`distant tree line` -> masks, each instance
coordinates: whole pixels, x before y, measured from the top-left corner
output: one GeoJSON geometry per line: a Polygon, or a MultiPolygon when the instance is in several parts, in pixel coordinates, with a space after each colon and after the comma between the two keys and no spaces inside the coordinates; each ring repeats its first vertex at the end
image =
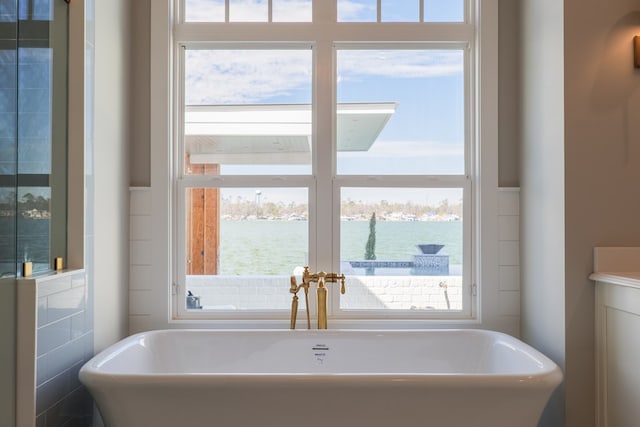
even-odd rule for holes
{"type": "MultiPolygon", "coordinates": [[[[28,211],[37,210],[41,212],[48,212],[50,208],[50,199],[43,196],[42,195],[36,196],[31,193],[25,193],[17,202],[17,207],[19,211],[28,211]]],[[[5,196],[0,202],[0,210],[4,215],[2,216],[7,216],[8,213],[15,214],[16,207],[15,195],[14,191],[10,194],[5,196]]]]}
{"type": "Polygon", "coordinates": [[[31,210],[35,209],[41,211],[48,211],[50,207],[50,199],[42,196],[35,196],[31,193],[27,193],[22,196],[19,202],[19,206],[20,210],[31,210]]]}
{"type": "Polygon", "coordinates": [[[258,202],[241,197],[231,198],[233,197],[222,197],[221,209],[220,213],[222,217],[228,216],[234,218],[244,218],[253,216],[260,217],[265,217],[282,218],[294,215],[304,218],[308,217],[308,210],[306,205],[292,202],[288,203],[280,202],[258,202]]]}
{"type": "MultiPolygon", "coordinates": [[[[369,220],[372,214],[376,211],[377,219],[382,220],[398,213],[419,218],[426,215],[439,216],[450,216],[455,215],[462,218],[462,202],[452,203],[446,199],[441,201],[436,205],[429,205],[417,204],[410,201],[402,203],[383,200],[377,203],[358,201],[347,199],[341,203],[341,215],[363,220],[369,220]]],[[[237,197],[222,197],[221,210],[222,217],[243,218],[249,217],[284,218],[294,215],[304,218],[308,217],[308,208],[306,204],[292,202],[288,203],[280,202],[260,202],[239,196],[237,197]]]]}
{"type": "Polygon", "coordinates": [[[360,217],[365,216],[367,221],[375,211],[377,213],[378,219],[387,217],[394,213],[401,213],[407,215],[412,215],[416,217],[420,217],[424,215],[438,215],[442,216],[453,215],[462,216],[462,202],[452,204],[449,200],[445,199],[441,201],[436,205],[427,205],[417,204],[411,201],[403,202],[390,202],[383,200],[378,203],[369,203],[348,199],[342,202],[341,207],[341,215],[345,216],[360,217]]]}

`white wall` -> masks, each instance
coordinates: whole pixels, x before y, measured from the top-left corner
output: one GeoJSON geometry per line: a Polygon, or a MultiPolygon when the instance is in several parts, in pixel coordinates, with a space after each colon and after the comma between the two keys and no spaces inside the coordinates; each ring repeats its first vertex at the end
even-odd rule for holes
{"type": "Polygon", "coordinates": [[[150,0],[136,0],[131,2],[131,26],[132,32],[130,40],[130,67],[131,85],[135,95],[130,97],[131,118],[130,129],[131,140],[130,149],[130,156],[133,161],[130,164],[130,186],[150,186],[150,130],[149,126],[150,104],[150,81],[149,77],[150,55],[150,0]]]}
{"type": "Polygon", "coordinates": [[[518,89],[520,64],[518,55],[519,47],[519,17],[520,1],[508,0],[499,0],[499,58],[498,73],[499,77],[498,86],[499,95],[498,102],[499,120],[498,124],[499,140],[498,154],[499,158],[499,186],[504,187],[519,187],[520,183],[519,146],[519,106],[518,89]]]}
{"type": "Polygon", "coordinates": [[[565,280],[566,368],[567,426],[589,427],[593,425],[593,408],[595,382],[594,375],[594,298],[594,283],[586,278],[593,269],[593,246],[639,246],[640,239],[640,71],[633,69],[632,40],[634,35],[640,33],[640,0],[609,0],[605,2],[591,2],[587,8],[583,0],[565,0],[565,222],[565,257],[566,261],[565,280]]]}
{"type": "MultiPolygon", "coordinates": [[[[206,324],[183,324],[167,322],[170,311],[167,293],[171,280],[171,243],[166,231],[171,229],[171,201],[166,191],[170,179],[169,133],[168,125],[170,118],[166,106],[169,101],[168,73],[163,64],[169,64],[170,42],[167,35],[166,0],[151,0],[151,24],[151,89],[150,115],[152,124],[149,134],[152,142],[149,159],[137,158],[131,163],[136,169],[150,163],[151,187],[134,187],[131,192],[130,303],[130,332],[162,327],[206,327],[206,324]]],[[[483,198],[481,206],[483,223],[488,231],[484,236],[482,250],[485,255],[480,268],[482,279],[478,281],[483,288],[480,313],[482,322],[473,325],[504,331],[518,336],[520,331],[519,312],[519,290],[518,263],[511,259],[514,252],[507,252],[505,248],[517,248],[518,232],[498,238],[499,227],[507,225],[518,212],[497,213],[501,195],[498,188],[497,157],[498,130],[497,115],[497,101],[498,79],[493,60],[497,54],[498,18],[497,0],[483,2],[483,8],[488,14],[482,25],[484,51],[481,74],[485,91],[482,102],[484,124],[481,128],[485,149],[479,154],[482,158],[483,178],[481,182],[483,198]],[[495,123],[489,123],[488,117],[495,117],[495,123]],[[499,224],[501,215],[506,223],[499,224]]],[[[145,7],[135,8],[136,22],[144,16],[145,7]]],[[[134,32],[142,31],[144,27],[135,25],[134,32]]],[[[138,96],[137,84],[133,89],[132,96],[138,96]]],[[[134,144],[146,144],[144,140],[134,140],[134,144]]],[[[138,175],[132,171],[130,176],[138,175]]]]}
{"type": "Polygon", "coordinates": [[[94,191],[94,202],[95,238],[94,243],[95,349],[98,351],[125,336],[128,330],[128,225],[129,143],[128,75],[129,69],[128,58],[130,2],[123,0],[95,1],[95,134],[93,159],[95,184],[94,191]]]}
{"type": "Polygon", "coordinates": [[[549,354],[565,368],[565,402],[566,420],[552,416],[547,425],[565,425],[569,427],[590,427],[595,425],[594,406],[595,387],[594,334],[594,285],[587,277],[593,270],[593,246],[637,246],[640,242],[640,144],[640,89],[640,72],[632,67],[632,36],[640,31],[640,2],[636,0],[614,0],[585,4],[584,0],[524,0],[522,4],[522,91],[521,95],[522,119],[522,235],[523,335],[528,341],[549,354]]]}
{"type": "MultiPolygon", "coordinates": [[[[521,169],[520,173],[521,191],[521,290],[522,294],[521,317],[521,327],[523,339],[549,356],[564,369],[565,362],[565,291],[564,287],[565,259],[564,164],[564,123],[563,94],[564,90],[563,59],[563,3],[553,0],[522,0],[521,5],[521,89],[520,98],[521,120],[521,169]]],[[[545,426],[561,426],[564,419],[562,395],[556,397],[545,416],[545,426]]]]}

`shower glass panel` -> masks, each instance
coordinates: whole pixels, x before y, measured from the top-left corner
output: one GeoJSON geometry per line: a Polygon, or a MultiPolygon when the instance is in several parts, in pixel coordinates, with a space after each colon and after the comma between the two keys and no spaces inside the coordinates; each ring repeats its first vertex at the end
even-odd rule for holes
{"type": "Polygon", "coordinates": [[[20,275],[22,262],[32,262],[33,273],[51,270],[53,257],[66,257],[67,95],[67,5],[64,1],[48,0],[0,0],[0,239],[0,274],[5,275],[20,275]]]}
{"type": "Polygon", "coordinates": [[[16,185],[17,163],[17,4],[15,0],[0,0],[0,277],[15,275],[17,260],[16,252],[17,248],[16,243],[17,228],[16,223],[16,185]]]}

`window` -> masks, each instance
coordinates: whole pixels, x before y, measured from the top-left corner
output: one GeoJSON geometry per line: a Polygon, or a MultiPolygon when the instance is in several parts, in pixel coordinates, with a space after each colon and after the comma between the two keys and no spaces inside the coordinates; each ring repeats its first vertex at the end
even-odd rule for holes
{"type": "Polygon", "coordinates": [[[476,8],[474,0],[417,0],[398,2],[383,0],[318,1],[304,0],[176,0],[174,31],[174,143],[175,257],[173,315],[175,319],[260,318],[288,318],[291,305],[290,280],[308,264],[312,270],[343,273],[347,276],[346,295],[330,285],[329,319],[473,319],[477,314],[474,280],[477,188],[478,179],[476,115],[476,8]]]}

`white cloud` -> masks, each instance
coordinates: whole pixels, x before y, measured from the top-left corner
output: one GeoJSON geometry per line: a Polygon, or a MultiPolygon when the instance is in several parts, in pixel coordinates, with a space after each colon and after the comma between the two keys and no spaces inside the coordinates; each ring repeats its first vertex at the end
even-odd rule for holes
{"type": "MultiPolygon", "coordinates": [[[[249,51],[219,50],[189,50],[187,54],[186,74],[187,92],[187,104],[236,104],[259,103],[268,98],[286,96],[295,91],[303,90],[310,93],[311,81],[311,50],[253,50],[249,51]]],[[[359,79],[369,76],[396,78],[425,78],[462,73],[462,53],[458,51],[374,50],[340,51],[339,58],[340,81],[359,79]]]]}
{"type": "Polygon", "coordinates": [[[341,50],[338,55],[338,68],[341,80],[356,76],[376,76],[394,78],[425,78],[461,74],[463,70],[463,56],[461,50],[341,50]]]}
{"type": "Polygon", "coordinates": [[[338,22],[361,22],[375,20],[377,15],[377,5],[375,1],[367,0],[369,1],[360,1],[338,0],[338,22]]]}
{"type": "Polygon", "coordinates": [[[223,22],[225,18],[225,0],[189,0],[185,2],[185,20],[192,22],[223,22]]]}
{"type": "Polygon", "coordinates": [[[268,4],[267,0],[231,0],[230,2],[229,11],[230,21],[235,22],[266,22],[268,19],[268,4]]]}
{"type": "MultiPolygon", "coordinates": [[[[190,22],[224,22],[225,18],[225,0],[188,0],[186,3],[186,20],[190,22]]],[[[268,19],[268,5],[267,0],[231,0],[229,10],[229,18],[231,22],[266,22],[268,19]]],[[[273,0],[273,20],[281,22],[307,22],[311,21],[311,0],[273,0]]]]}
{"type": "Polygon", "coordinates": [[[187,90],[187,105],[202,104],[244,104],[257,103],[276,96],[286,96],[294,91],[305,90],[311,94],[311,51],[283,50],[278,51],[262,50],[241,51],[223,50],[193,50],[187,52],[186,80],[187,90]]]}

